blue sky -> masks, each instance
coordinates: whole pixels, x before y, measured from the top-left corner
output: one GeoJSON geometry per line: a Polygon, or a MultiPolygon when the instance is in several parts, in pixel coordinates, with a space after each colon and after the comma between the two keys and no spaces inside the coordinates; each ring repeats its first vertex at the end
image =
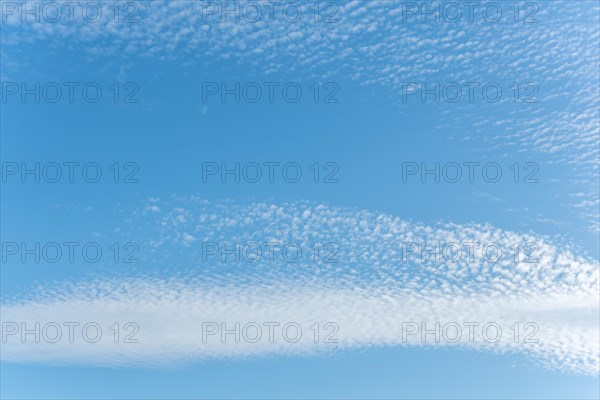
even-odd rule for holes
{"type": "Polygon", "coordinates": [[[75,6],[73,17],[52,15],[56,2],[39,3],[39,23],[16,2],[2,1],[1,48],[2,269],[2,398],[599,398],[598,246],[599,222],[599,7],[597,1],[518,2],[498,2],[475,7],[469,15],[466,2],[443,2],[438,16],[422,12],[433,3],[363,1],[318,3],[320,19],[316,22],[313,3],[289,3],[287,10],[302,10],[297,18],[263,2],[227,3],[237,14],[219,14],[224,4],[192,1],[103,3],[101,17],[94,18],[96,8],[75,6]],[[206,321],[231,326],[269,322],[300,324],[304,334],[297,343],[260,341],[202,340],[206,321]],[[474,340],[438,341],[416,334],[403,341],[407,323],[446,326],[474,322],[499,324],[505,335],[493,344],[477,331],[474,340]],[[105,335],[95,344],[81,339],[36,342],[9,329],[68,322],[97,323],[105,335]],[[207,246],[241,246],[259,242],[263,257],[253,263],[206,253],[207,246]],[[410,250],[411,243],[430,249],[458,244],[463,253],[454,261],[432,259],[410,250]],[[202,175],[208,165],[252,171],[261,166],[261,180],[202,175]],[[265,242],[300,246],[303,255],[292,264],[277,251],[273,260],[264,255],[265,242]],[[103,172],[97,183],[87,182],[80,169],[90,163],[103,172]],[[87,243],[102,250],[101,260],[92,262],[79,251],[87,243]],[[302,89],[302,98],[292,103],[280,90],[286,86],[302,89]],[[103,90],[98,102],[91,102],[80,89],[86,86],[103,90]],[[323,343],[327,322],[337,326],[336,343],[323,343]],[[297,183],[281,172],[286,163],[303,172],[297,183]],[[125,343],[127,321],[137,324],[136,343],[125,343]],[[249,91],[220,98],[221,84],[234,89],[236,84],[249,91]],[[480,249],[487,244],[503,253],[495,263],[480,249]],[[39,244],[40,263],[17,247],[23,242],[29,250],[39,244]],[[536,324],[535,342],[524,342],[526,323],[536,324]],[[40,165],[40,182],[20,171],[40,165]],[[500,170],[503,176],[481,175],[484,164],[500,170]],[[466,242],[479,243],[470,260],[463,251],[466,242]],[[54,242],[63,252],[56,262],[48,262],[54,242]],[[438,165],[441,179],[419,173],[438,165]],[[264,17],[253,23],[248,13],[260,7],[264,17]],[[257,86],[264,90],[258,102],[247,101],[257,86]],[[312,325],[319,321],[320,341],[314,344],[312,325]],[[64,243],[77,242],[72,262],[64,243]],[[115,343],[111,327],[118,321],[119,343],[115,343]],[[452,23],[454,7],[461,7],[462,16],[452,23]],[[513,323],[519,322],[519,341],[513,338],[513,323]],[[51,102],[57,86],[63,91],[60,100],[51,102]],[[316,245],[331,244],[315,258],[316,245]],[[268,99],[267,85],[275,87],[273,102],[268,99]],[[56,164],[63,174],[52,183],[56,164]],[[462,177],[451,183],[456,165],[462,177]],[[73,183],[66,163],[74,163],[73,183]],[[416,165],[417,173],[402,176],[416,165]],[[68,85],[75,88],[70,102],[68,85]],[[457,87],[463,96],[454,101],[457,87]]]}

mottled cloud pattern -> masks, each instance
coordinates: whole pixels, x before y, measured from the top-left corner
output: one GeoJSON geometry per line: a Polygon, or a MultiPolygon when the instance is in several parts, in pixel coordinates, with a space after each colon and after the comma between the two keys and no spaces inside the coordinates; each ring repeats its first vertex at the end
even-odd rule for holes
{"type": "Polygon", "coordinates": [[[598,325],[599,301],[599,263],[545,238],[497,229],[492,226],[443,224],[428,226],[380,213],[299,202],[277,204],[263,203],[246,204],[227,201],[215,204],[193,197],[175,197],[167,201],[153,199],[132,214],[120,231],[128,237],[136,236],[144,253],[138,268],[146,273],[63,282],[39,288],[24,296],[5,301],[2,307],[2,320],[19,322],[94,321],[105,327],[116,321],[138,323],[137,344],[114,343],[112,336],[95,343],[23,343],[13,340],[3,345],[2,358],[13,361],[113,365],[162,365],[214,358],[260,356],[271,354],[313,354],[374,346],[450,346],[500,353],[522,354],[537,365],[585,374],[597,374],[599,365],[598,325]],[[229,243],[265,242],[298,243],[330,242],[339,245],[334,262],[309,257],[294,263],[264,258],[252,264],[213,256],[202,260],[203,243],[222,241],[229,243]],[[303,328],[303,336],[295,344],[282,340],[271,342],[202,341],[203,322],[242,324],[272,322],[295,322],[303,328]],[[454,262],[406,257],[405,243],[494,243],[508,256],[494,263],[476,250],[471,258],[462,257],[454,262]],[[407,336],[402,322],[428,326],[471,323],[495,323],[503,328],[503,336],[493,343],[476,334],[473,341],[422,340],[420,335],[407,336]],[[308,328],[315,322],[337,324],[336,343],[315,342],[308,328]],[[514,261],[511,248],[516,244],[537,243],[536,263],[514,261]],[[515,341],[509,327],[515,324],[536,323],[535,342],[515,341]]]}
{"type": "Polygon", "coordinates": [[[389,96],[391,102],[400,102],[403,82],[500,82],[505,89],[516,83],[536,82],[539,86],[538,104],[514,103],[512,96],[504,96],[499,103],[449,104],[437,115],[439,128],[446,137],[457,131],[468,132],[459,139],[480,155],[497,158],[517,154],[543,158],[545,162],[564,166],[564,175],[556,178],[562,181],[571,194],[557,200],[594,232],[598,231],[600,192],[597,164],[600,156],[600,113],[597,100],[600,78],[600,56],[596,49],[600,38],[600,16],[598,3],[585,1],[519,2],[519,21],[515,23],[514,4],[501,3],[502,18],[497,22],[486,21],[479,6],[470,22],[463,3],[463,17],[454,23],[429,17],[423,24],[421,14],[407,16],[405,1],[338,1],[339,8],[333,17],[326,9],[317,24],[310,3],[302,6],[302,17],[292,24],[279,13],[267,14],[256,23],[249,22],[250,17],[235,21],[231,15],[221,22],[220,15],[207,15],[206,2],[182,1],[155,1],[139,3],[135,16],[140,23],[116,23],[110,2],[97,23],[88,23],[81,17],[70,23],[65,17],[58,23],[21,23],[19,14],[6,16],[2,38],[3,73],[8,77],[33,63],[18,49],[27,44],[49,43],[52,48],[68,47],[83,52],[88,61],[104,60],[113,65],[133,65],[138,60],[177,61],[186,66],[210,64],[226,60],[242,66],[250,73],[291,80],[314,79],[351,80],[371,89],[373,94],[389,96]],[[485,107],[504,118],[489,118],[485,107]],[[534,14],[527,4],[536,4],[534,14]]]}

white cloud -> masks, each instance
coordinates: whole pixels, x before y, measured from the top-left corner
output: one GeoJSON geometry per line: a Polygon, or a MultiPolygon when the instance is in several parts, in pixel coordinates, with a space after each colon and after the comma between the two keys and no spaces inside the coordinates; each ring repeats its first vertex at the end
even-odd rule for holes
{"type": "Polygon", "coordinates": [[[94,345],[83,341],[50,343],[22,343],[13,336],[3,345],[2,358],[23,362],[61,362],[109,365],[161,365],[217,357],[243,357],[270,354],[311,354],[364,347],[407,345],[456,346],[484,351],[524,354],[543,366],[587,374],[599,373],[599,264],[576,254],[564,243],[558,244],[537,236],[500,230],[490,226],[442,224],[431,226],[408,222],[389,215],[303,203],[269,204],[236,204],[230,201],[213,205],[196,198],[177,198],[160,204],[161,214],[134,213],[130,232],[145,233],[148,245],[155,244],[152,261],[141,261],[148,273],[100,280],[72,281],[46,287],[2,304],[2,322],[26,322],[29,329],[36,322],[97,322],[106,332],[102,340],[94,345]],[[181,243],[195,225],[194,237],[204,241],[281,241],[305,243],[327,239],[339,243],[338,263],[315,262],[309,258],[294,264],[263,259],[256,263],[220,262],[218,257],[201,264],[198,243],[181,243]],[[511,256],[494,264],[477,251],[472,261],[464,258],[455,263],[402,258],[402,242],[432,243],[470,242],[495,243],[510,256],[515,244],[536,243],[538,263],[514,262],[511,256]],[[298,343],[288,343],[280,337],[272,344],[265,339],[256,343],[213,340],[202,343],[202,322],[226,322],[228,328],[253,322],[299,323],[304,333],[298,343]],[[504,331],[498,343],[485,342],[479,329],[470,343],[465,329],[458,343],[435,342],[431,336],[423,344],[419,335],[410,336],[405,342],[402,335],[402,322],[426,323],[429,330],[436,324],[464,323],[497,323],[504,331]],[[115,322],[139,324],[138,343],[115,344],[109,327],[115,322]],[[311,327],[314,322],[338,324],[337,343],[315,343],[311,327]],[[523,343],[528,321],[538,326],[537,343],[523,343]],[[514,343],[513,323],[520,323],[520,341],[514,343]],[[162,272],[153,275],[151,265],[157,265],[162,272]],[[195,259],[192,269],[185,269],[195,259]]]}
{"type": "MultiPolygon", "coordinates": [[[[305,4],[301,20],[292,24],[280,14],[271,21],[235,23],[230,15],[224,23],[215,15],[203,19],[205,2],[136,1],[139,23],[115,23],[112,3],[106,3],[102,19],[96,23],[89,23],[81,16],[72,23],[63,17],[59,23],[20,22],[20,14],[10,15],[3,29],[3,64],[5,73],[13,75],[31,65],[35,52],[24,52],[23,45],[53,42],[52,48],[67,45],[85,52],[91,61],[109,57],[111,64],[117,58],[129,67],[142,60],[181,60],[187,65],[225,59],[244,66],[250,73],[266,72],[286,80],[312,79],[353,80],[398,103],[402,82],[494,81],[503,83],[507,93],[498,104],[448,104],[442,108],[439,129],[460,130],[470,126],[469,136],[483,141],[474,145],[482,155],[501,148],[504,153],[541,156],[550,163],[563,165],[567,182],[571,184],[573,192],[585,192],[588,203],[583,207],[572,207],[574,213],[594,231],[598,231],[600,215],[594,202],[600,196],[598,168],[600,134],[597,102],[600,65],[597,44],[600,39],[598,5],[591,1],[581,4],[570,1],[559,1],[535,3],[539,9],[535,14],[536,23],[514,22],[514,13],[507,3],[502,5],[503,19],[498,23],[485,22],[479,8],[473,23],[469,23],[466,16],[457,23],[419,23],[419,14],[405,22],[402,17],[405,1],[340,2],[336,23],[315,23],[313,11],[305,4]],[[510,88],[517,81],[524,85],[531,81],[539,84],[538,103],[514,103],[510,88]],[[502,120],[487,115],[502,115],[502,120]],[[575,175],[580,183],[572,182],[575,175]]],[[[527,2],[520,2],[522,18],[532,12],[527,2]]],[[[523,89],[519,99],[532,93],[523,89]]],[[[31,0],[28,7],[33,8],[35,1],[31,0]]]]}

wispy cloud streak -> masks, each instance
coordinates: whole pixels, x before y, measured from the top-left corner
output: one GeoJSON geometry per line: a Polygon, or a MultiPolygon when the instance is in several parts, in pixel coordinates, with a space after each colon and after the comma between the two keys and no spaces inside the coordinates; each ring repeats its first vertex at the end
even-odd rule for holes
{"type": "Polygon", "coordinates": [[[427,226],[384,214],[304,203],[269,204],[211,203],[195,198],[175,198],[167,202],[154,199],[133,214],[126,225],[143,237],[145,245],[153,248],[152,255],[141,264],[160,266],[160,271],[137,272],[122,277],[66,282],[37,289],[32,295],[14,298],[2,304],[2,321],[26,322],[30,329],[35,322],[95,322],[106,329],[114,323],[134,322],[139,325],[138,343],[114,343],[113,335],[106,335],[98,342],[21,343],[13,338],[3,345],[2,357],[6,360],[25,362],[59,362],[110,365],[161,365],[221,357],[244,357],[271,354],[313,354],[374,346],[450,346],[503,353],[527,354],[534,363],[584,374],[598,374],[599,296],[598,263],[548,239],[479,225],[449,225],[427,226]],[[290,263],[265,260],[255,263],[213,260],[202,262],[198,255],[203,241],[283,241],[308,242],[325,239],[339,243],[338,263],[310,262],[290,263]],[[508,253],[515,243],[539,243],[538,262],[531,264],[504,260],[492,264],[476,252],[473,260],[462,259],[455,263],[403,258],[401,242],[460,243],[466,241],[495,242],[508,253]],[[202,340],[203,322],[226,323],[229,330],[237,323],[298,323],[304,333],[296,343],[262,340],[255,343],[229,340],[202,340]],[[492,344],[478,334],[468,341],[464,330],[462,341],[435,340],[431,335],[423,341],[420,334],[406,336],[406,323],[425,323],[429,330],[438,322],[443,325],[455,323],[495,323],[504,329],[502,337],[492,344]],[[337,343],[315,343],[310,326],[332,322],[338,327],[337,343]],[[510,328],[517,321],[521,327],[530,321],[540,328],[533,343],[523,343],[523,337],[516,341],[510,328]]]}

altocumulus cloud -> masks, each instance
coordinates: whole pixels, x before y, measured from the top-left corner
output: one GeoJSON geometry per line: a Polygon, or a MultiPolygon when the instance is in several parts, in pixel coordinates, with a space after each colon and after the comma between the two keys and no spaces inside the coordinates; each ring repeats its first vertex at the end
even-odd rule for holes
{"type": "Polygon", "coordinates": [[[76,363],[96,365],[167,365],[213,358],[262,356],[270,354],[310,355],[375,346],[452,346],[476,350],[526,355],[534,364],[586,374],[597,374],[599,365],[599,268],[598,263],[548,239],[477,224],[440,224],[428,226],[385,214],[300,202],[276,204],[261,203],[245,204],[226,201],[214,204],[195,197],[173,198],[167,201],[153,199],[133,213],[125,225],[142,238],[140,248],[152,248],[140,261],[142,268],[126,276],[63,282],[38,289],[34,294],[18,296],[2,304],[2,321],[25,322],[30,329],[36,321],[43,325],[53,322],[95,322],[106,331],[114,322],[138,324],[137,343],[115,343],[112,332],[95,342],[61,340],[56,343],[8,340],[3,345],[2,358],[11,362],[76,363]],[[218,252],[206,258],[206,243],[238,243],[293,243],[309,247],[315,243],[336,244],[335,258],[306,257],[292,263],[278,257],[239,262],[231,255],[223,260],[218,252]],[[506,255],[497,259],[475,249],[469,256],[446,253],[441,260],[423,256],[405,244],[439,244],[441,249],[464,243],[492,244],[506,255]],[[206,337],[208,322],[212,328],[262,325],[264,339],[235,341],[232,333],[222,340],[219,333],[206,337]],[[434,327],[436,322],[443,326],[463,326],[462,340],[436,340],[432,334],[423,339],[419,333],[407,336],[408,328],[434,327]],[[529,321],[538,327],[534,340],[524,342],[523,332],[517,342],[510,328],[517,321],[522,328],[529,321]],[[514,259],[516,244],[536,246],[534,263],[525,261],[525,253],[514,259]],[[329,322],[334,341],[324,341],[325,331],[317,342],[310,327],[319,321],[321,329],[329,322]],[[295,340],[283,340],[277,330],[290,321],[303,329],[299,337],[294,330],[288,332],[295,340]],[[493,322],[504,330],[500,338],[491,329],[486,337],[480,334],[482,325],[493,322]],[[279,323],[274,340],[268,340],[265,323],[279,323]],[[471,341],[466,338],[465,323],[479,323],[471,341]]]}
{"type": "MultiPolygon", "coordinates": [[[[2,39],[3,74],[19,76],[32,65],[32,58],[44,56],[37,49],[29,55],[23,49],[43,43],[45,47],[77,49],[91,62],[99,60],[130,65],[142,64],[148,60],[181,62],[189,68],[206,63],[221,71],[223,60],[242,65],[254,76],[264,74],[283,80],[328,80],[357,82],[375,95],[388,97],[392,103],[399,103],[405,82],[499,82],[506,89],[502,100],[494,104],[476,103],[442,104],[445,108],[439,119],[438,128],[454,133],[470,126],[468,144],[481,154],[499,146],[504,154],[517,153],[539,155],[549,163],[565,166],[563,183],[573,193],[584,193],[577,201],[570,196],[563,200],[591,231],[598,232],[598,202],[599,114],[597,99],[600,65],[597,44],[600,39],[598,3],[585,1],[519,2],[520,18],[514,19],[515,3],[501,3],[500,21],[492,22],[483,18],[482,7],[468,15],[465,2],[449,2],[465,7],[461,18],[455,22],[430,16],[423,22],[421,13],[406,17],[409,1],[339,1],[334,16],[333,9],[322,9],[322,19],[315,23],[313,2],[302,5],[301,18],[293,23],[278,12],[274,18],[264,9],[264,18],[254,23],[243,17],[213,15],[206,8],[211,2],[154,0],[150,2],[133,2],[135,9],[122,10],[122,18],[134,11],[135,23],[115,22],[114,3],[105,2],[97,22],[90,23],[79,13],[72,23],[66,16],[55,23],[35,22],[34,17],[23,18],[20,11],[5,12],[2,39]],[[539,103],[515,103],[507,90],[516,82],[537,84],[539,103]],[[493,110],[503,115],[501,120],[490,118],[493,110]]],[[[241,9],[264,2],[238,1],[241,9]]],[[[35,0],[26,1],[28,9],[35,9],[35,0]]],[[[489,157],[498,157],[498,153],[490,152],[489,157]]]]}

